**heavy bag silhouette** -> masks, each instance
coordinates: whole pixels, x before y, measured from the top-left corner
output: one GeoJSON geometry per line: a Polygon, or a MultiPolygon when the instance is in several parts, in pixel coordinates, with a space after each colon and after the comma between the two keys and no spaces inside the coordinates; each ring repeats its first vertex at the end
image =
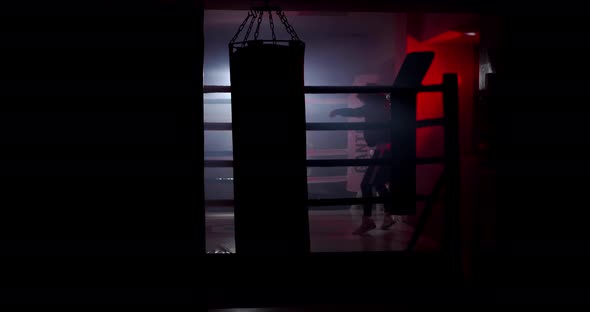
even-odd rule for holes
{"type": "Polygon", "coordinates": [[[307,206],[306,127],[304,85],[304,59],[305,43],[296,40],[277,42],[255,40],[230,45],[230,65],[233,133],[236,252],[240,254],[259,254],[264,253],[297,254],[309,252],[309,234],[307,206]]]}

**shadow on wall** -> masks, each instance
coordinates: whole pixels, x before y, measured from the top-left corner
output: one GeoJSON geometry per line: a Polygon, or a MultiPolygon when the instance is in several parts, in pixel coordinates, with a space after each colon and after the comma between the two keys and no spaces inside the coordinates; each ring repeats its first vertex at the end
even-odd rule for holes
{"type": "MultiPolygon", "coordinates": [[[[420,42],[411,36],[407,37],[407,53],[422,51],[435,51],[435,57],[431,66],[423,81],[425,85],[442,83],[443,75],[447,73],[457,73],[459,78],[460,143],[463,156],[468,155],[472,150],[473,109],[476,89],[478,85],[477,76],[479,65],[475,50],[476,46],[472,40],[463,40],[462,34],[455,32],[448,32],[424,42],[420,42]]],[[[431,157],[444,155],[444,127],[429,127],[417,129],[417,157],[431,157]]],[[[444,117],[443,110],[443,98],[441,93],[420,93],[417,98],[417,120],[444,117]]],[[[417,194],[428,194],[439,178],[443,168],[441,165],[436,166],[417,166],[417,194]]],[[[438,220],[435,222],[430,221],[424,234],[431,237],[436,237],[440,234],[442,222],[438,221],[443,219],[443,208],[439,201],[429,220],[438,220]]],[[[417,210],[417,215],[402,218],[406,222],[414,226],[423,209],[420,203],[417,210]]]]}

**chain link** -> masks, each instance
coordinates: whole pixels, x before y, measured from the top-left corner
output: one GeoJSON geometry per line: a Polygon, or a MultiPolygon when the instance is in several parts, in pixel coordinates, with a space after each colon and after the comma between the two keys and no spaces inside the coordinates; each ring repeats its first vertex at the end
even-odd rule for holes
{"type": "Polygon", "coordinates": [[[269,10],[268,12],[269,16],[270,26],[272,34],[273,45],[274,44],[276,44],[276,37],[274,28],[274,24],[272,16],[272,12],[269,10]]]}
{"type": "MultiPolygon", "coordinates": [[[[254,10],[250,10],[247,16],[244,20],[240,25],[238,30],[231,40],[230,44],[234,43],[237,39],[239,35],[243,30],[247,22],[250,20],[250,23],[245,35],[242,45],[247,41],[249,37],[255,21],[257,20],[257,25],[254,36],[254,40],[257,40],[259,36],[260,27],[263,19],[264,11],[260,10],[256,11],[254,10]]],[[[290,35],[292,40],[300,41],[300,40],[294,28],[290,25],[284,12],[279,8],[276,12],[289,35],[290,35]]],[[[272,15],[272,11],[268,10],[273,43],[277,44],[276,43],[277,39],[276,38],[275,27],[272,15]]]]}
{"type": "Polygon", "coordinates": [[[281,21],[285,27],[292,40],[295,40],[300,41],[300,40],[294,29],[289,23],[286,16],[282,10],[277,10],[276,12],[279,17],[280,17],[281,21]]]}
{"type": "Polygon", "coordinates": [[[249,14],[252,14],[252,18],[249,26],[246,33],[244,40],[242,44],[243,47],[245,43],[248,39],[250,34],[253,27],[254,21],[255,21],[257,16],[257,12],[255,11],[250,11],[249,14]]]}
{"type": "Polygon", "coordinates": [[[254,40],[258,40],[257,39],[259,35],[259,31],[262,20],[263,15],[263,11],[260,11],[259,13],[257,26],[254,37],[254,40]]]}
{"type": "Polygon", "coordinates": [[[249,11],[248,14],[246,18],[244,20],[239,27],[238,31],[236,33],[231,40],[230,43],[234,43],[240,33],[243,29],[248,20],[253,16],[249,11]]]}

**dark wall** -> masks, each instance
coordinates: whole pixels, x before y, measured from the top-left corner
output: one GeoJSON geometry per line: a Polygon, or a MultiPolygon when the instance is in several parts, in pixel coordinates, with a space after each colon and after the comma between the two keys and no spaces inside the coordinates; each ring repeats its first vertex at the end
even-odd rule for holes
{"type": "Polygon", "coordinates": [[[590,49],[583,38],[587,37],[588,28],[584,21],[588,18],[563,7],[562,11],[505,15],[497,28],[500,32],[494,57],[498,81],[494,102],[494,120],[497,127],[497,167],[498,171],[497,230],[499,247],[494,257],[490,257],[490,275],[495,275],[494,280],[515,285],[558,288],[584,285],[588,277],[588,241],[590,234],[587,225],[587,196],[589,172],[587,134],[584,124],[587,117],[589,62],[590,49]]]}
{"type": "Polygon", "coordinates": [[[0,78],[0,140],[2,147],[0,158],[1,195],[0,226],[0,253],[13,264],[14,279],[3,279],[12,287],[123,287],[134,285],[145,287],[162,287],[166,279],[182,280],[166,269],[188,272],[181,262],[204,251],[202,156],[202,7],[196,1],[92,1],[37,5],[29,4],[0,9],[0,31],[3,42],[0,78]]]}

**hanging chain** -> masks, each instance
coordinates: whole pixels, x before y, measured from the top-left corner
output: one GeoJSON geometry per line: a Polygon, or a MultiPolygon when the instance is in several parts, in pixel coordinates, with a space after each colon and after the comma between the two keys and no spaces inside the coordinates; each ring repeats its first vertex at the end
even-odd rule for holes
{"type": "MultiPolygon", "coordinates": [[[[248,40],[255,21],[257,20],[257,25],[254,36],[254,40],[258,40],[260,28],[265,10],[259,9],[254,9],[249,11],[247,16],[244,20],[240,25],[238,30],[233,37],[230,42],[231,45],[236,41],[239,35],[243,30],[247,22],[250,20],[250,23],[245,35],[242,45],[248,40]]],[[[290,25],[284,12],[279,8],[275,12],[279,17],[281,21],[285,27],[292,40],[300,41],[300,40],[294,28],[290,25]]],[[[272,15],[272,9],[267,6],[268,11],[273,44],[276,44],[277,39],[276,38],[275,27],[272,15]]]]}
{"type": "Polygon", "coordinates": [[[258,40],[257,39],[259,35],[259,31],[262,20],[263,15],[263,11],[260,11],[259,13],[257,26],[254,37],[254,40],[258,40]]]}
{"type": "Polygon", "coordinates": [[[274,24],[272,16],[272,12],[269,10],[268,12],[269,16],[270,26],[272,34],[273,45],[274,44],[276,44],[276,37],[274,28],[274,24]]]}
{"type": "MultiPolygon", "coordinates": [[[[230,43],[234,43],[240,33],[243,29],[248,20],[253,16],[255,16],[250,13],[252,12],[248,12],[248,14],[244,21],[240,25],[238,30],[231,40],[230,43]]],[[[249,31],[248,32],[249,34],[249,31]]]]}
{"type": "Polygon", "coordinates": [[[245,38],[243,41],[242,46],[243,46],[248,39],[250,34],[253,27],[254,21],[255,21],[257,16],[257,12],[252,10],[248,13],[251,14],[252,14],[252,18],[250,22],[250,24],[248,28],[246,33],[245,38]]]}
{"type": "Polygon", "coordinates": [[[300,40],[295,30],[289,23],[286,16],[282,10],[277,10],[276,12],[279,17],[280,17],[281,21],[285,27],[287,31],[291,37],[292,40],[295,40],[300,41],[300,40]]]}

